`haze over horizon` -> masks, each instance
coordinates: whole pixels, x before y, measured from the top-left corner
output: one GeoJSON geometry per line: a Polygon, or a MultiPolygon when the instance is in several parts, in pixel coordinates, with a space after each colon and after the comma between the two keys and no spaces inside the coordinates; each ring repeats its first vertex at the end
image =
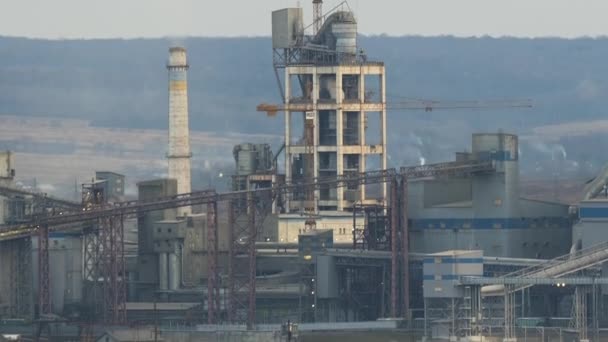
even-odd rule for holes
{"type": "MultiPolygon", "coordinates": [[[[306,23],[310,23],[312,14],[310,0],[268,0],[261,2],[243,0],[221,1],[171,0],[108,0],[101,2],[87,2],[79,0],[55,0],[51,2],[42,2],[34,0],[22,0],[10,3],[10,10],[0,12],[0,32],[5,36],[51,39],[140,38],[175,37],[215,37],[270,36],[270,14],[272,10],[300,5],[304,7],[306,23]]],[[[406,36],[411,35],[429,36],[448,35],[459,37],[483,36],[500,37],[556,37],[567,38],[608,36],[608,27],[604,23],[604,13],[608,13],[608,1],[594,0],[575,2],[568,0],[513,0],[509,1],[477,0],[446,1],[436,0],[350,0],[349,5],[359,17],[359,32],[366,35],[406,36]]],[[[341,2],[337,0],[325,0],[324,7],[325,12],[341,2]]]]}

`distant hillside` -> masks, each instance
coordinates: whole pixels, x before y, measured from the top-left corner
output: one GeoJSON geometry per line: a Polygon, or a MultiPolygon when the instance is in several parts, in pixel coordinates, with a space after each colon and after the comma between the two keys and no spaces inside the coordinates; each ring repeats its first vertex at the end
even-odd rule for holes
{"type": "MultiPolygon", "coordinates": [[[[532,128],[542,125],[604,118],[608,103],[608,62],[608,39],[530,39],[386,37],[361,37],[359,43],[371,59],[385,61],[388,73],[387,84],[389,99],[424,98],[445,100],[532,98],[536,107],[531,110],[458,111],[391,113],[389,119],[389,149],[392,164],[417,163],[421,155],[428,161],[446,160],[454,149],[467,149],[471,132],[503,130],[521,134],[530,134],[532,128]]],[[[90,120],[97,126],[133,128],[165,128],[167,103],[165,62],[170,41],[162,39],[51,41],[0,37],[0,113],[13,115],[82,118],[90,120]]],[[[272,119],[254,111],[259,102],[279,102],[279,96],[272,65],[270,38],[193,38],[185,40],[191,67],[189,72],[191,123],[193,129],[207,131],[232,131],[246,133],[274,133],[282,131],[283,123],[280,117],[272,119]]]]}
{"type": "MultiPolygon", "coordinates": [[[[385,61],[388,70],[387,89],[394,100],[399,96],[411,98],[458,99],[533,98],[537,105],[533,115],[526,115],[526,121],[534,124],[559,122],[576,119],[600,117],[605,112],[608,74],[608,40],[514,39],[475,38],[361,37],[360,44],[371,58],[385,61]]],[[[164,67],[170,41],[159,39],[50,41],[0,37],[0,112],[13,114],[91,118],[100,125],[161,128],[166,126],[166,71],[164,67]]],[[[189,51],[192,124],[195,129],[223,129],[250,131],[256,126],[261,130],[269,130],[282,126],[254,113],[255,105],[261,101],[275,101],[279,99],[271,62],[271,47],[269,38],[194,38],[184,41],[189,51]]],[[[513,118],[493,116],[491,120],[506,126],[516,123],[513,118]]],[[[406,122],[395,116],[394,122],[401,124],[406,122]]]]}

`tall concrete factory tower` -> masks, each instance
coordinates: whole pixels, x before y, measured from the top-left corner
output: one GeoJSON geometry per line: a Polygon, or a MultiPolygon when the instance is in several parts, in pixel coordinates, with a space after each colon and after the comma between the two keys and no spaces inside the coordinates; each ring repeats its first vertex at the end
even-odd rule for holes
{"type": "MultiPolygon", "coordinates": [[[[182,47],[171,47],[169,50],[169,59],[167,65],[169,80],[169,130],[168,171],[169,178],[177,180],[177,194],[191,193],[191,152],[190,147],[188,118],[187,71],[189,67],[187,62],[186,49],[182,47]]],[[[190,207],[185,207],[178,210],[178,215],[184,216],[190,213],[190,207]]]]}
{"type": "MultiPolygon", "coordinates": [[[[387,168],[386,140],[386,105],[385,68],[383,62],[368,60],[366,55],[357,48],[357,24],[354,14],[346,7],[342,6],[329,13],[323,13],[324,23],[316,22],[319,31],[310,36],[306,35],[303,28],[303,13],[301,8],[290,8],[274,11],[272,17],[274,64],[277,74],[284,73],[285,142],[286,182],[309,182],[319,177],[328,179],[350,174],[387,168]]],[[[364,205],[376,205],[384,203],[387,189],[385,185],[375,187],[352,183],[336,189],[325,187],[296,194],[288,202],[287,211],[345,211],[357,204],[364,205]]]]}

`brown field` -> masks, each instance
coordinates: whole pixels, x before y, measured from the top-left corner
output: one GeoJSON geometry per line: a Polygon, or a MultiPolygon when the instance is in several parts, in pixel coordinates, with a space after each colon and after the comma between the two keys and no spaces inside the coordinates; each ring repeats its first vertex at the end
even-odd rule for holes
{"type": "MultiPolygon", "coordinates": [[[[17,179],[29,183],[34,179],[42,190],[56,195],[69,196],[74,195],[74,186],[91,178],[96,170],[108,170],[126,174],[131,187],[140,180],[163,176],[166,171],[166,161],[165,157],[167,136],[166,130],[108,128],[92,127],[88,121],[83,120],[52,118],[24,118],[16,116],[2,115],[0,119],[0,150],[10,149],[15,152],[17,179]]],[[[242,142],[280,142],[283,138],[278,135],[262,135],[225,132],[220,133],[191,131],[191,142],[193,153],[193,168],[203,168],[209,163],[221,162],[232,163],[232,149],[235,144],[242,142]]],[[[557,201],[565,203],[576,203],[581,195],[585,180],[522,180],[521,193],[523,197],[534,199],[557,201]]],[[[521,137],[551,141],[567,136],[580,136],[608,132],[608,119],[589,122],[577,122],[536,127],[531,135],[521,137]]]]}
{"type": "MultiPolygon", "coordinates": [[[[18,180],[30,183],[35,179],[41,190],[60,195],[74,192],[74,184],[83,182],[91,178],[96,170],[106,170],[127,174],[129,185],[146,178],[162,176],[166,171],[166,153],[167,131],[147,129],[125,129],[92,127],[88,121],[68,119],[38,118],[23,118],[15,116],[0,116],[0,150],[10,149],[15,152],[15,167],[18,180]]],[[[201,167],[218,161],[231,162],[233,145],[243,142],[276,142],[281,140],[279,136],[230,133],[222,133],[191,131],[191,142],[193,154],[193,167],[201,167]]]]}
{"type": "Polygon", "coordinates": [[[563,137],[586,136],[588,135],[608,133],[608,120],[596,120],[592,121],[584,121],[574,122],[534,127],[533,132],[530,136],[523,136],[522,139],[526,139],[531,137],[548,141],[553,141],[563,137]]]}
{"type": "Polygon", "coordinates": [[[545,179],[543,180],[521,180],[520,187],[520,195],[525,198],[537,200],[556,202],[567,204],[577,204],[583,196],[583,192],[585,185],[585,179],[571,179],[549,180],[545,179]]]}

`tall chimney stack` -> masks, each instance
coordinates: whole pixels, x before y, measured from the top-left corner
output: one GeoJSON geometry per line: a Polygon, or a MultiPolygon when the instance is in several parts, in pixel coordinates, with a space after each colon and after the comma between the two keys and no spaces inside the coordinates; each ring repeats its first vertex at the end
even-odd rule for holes
{"type": "MultiPolygon", "coordinates": [[[[191,193],[191,156],[188,119],[189,121],[187,87],[187,71],[189,67],[187,62],[186,49],[182,47],[171,47],[169,50],[169,59],[167,65],[169,80],[169,129],[168,170],[169,178],[176,179],[177,183],[177,194],[191,193]]],[[[177,209],[180,216],[188,215],[191,211],[191,207],[184,207],[177,209]]]]}

